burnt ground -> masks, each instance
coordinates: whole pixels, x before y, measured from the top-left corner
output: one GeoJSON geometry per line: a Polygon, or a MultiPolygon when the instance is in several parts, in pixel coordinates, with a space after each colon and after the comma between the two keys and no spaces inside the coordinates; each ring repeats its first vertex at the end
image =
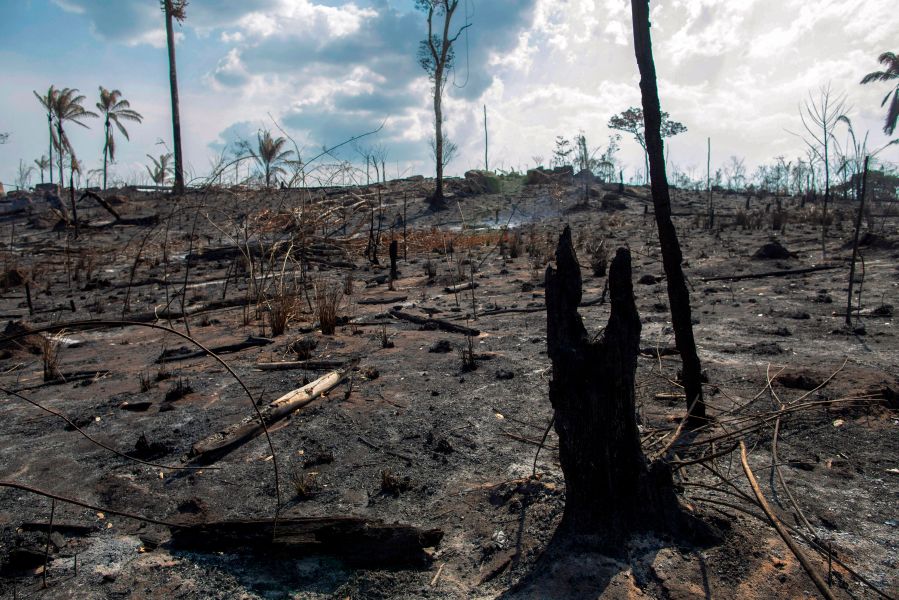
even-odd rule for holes
{"type": "MultiPolygon", "coordinates": [[[[253,551],[195,552],[172,547],[165,527],[56,502],[46,590],[41,582],[51,500],[18,489],[0,488],[0,597],[154,598],[748,598],[815,596],[815,588],[792,554],[752,506],[699,464],[677,470],[682,504],[717,531],[717,540],[699,544],[642,534],[613,558],[582,549],[558,557],[544,554],[563,511],[565,490],[552,431],[532,473],[536,448],[551,417],[542,276],[564,224],[572,226],[584,275],[584,322],[598,334],[608,316],[603,277],[591,273],[603,250],[626,244],[633,254],[636,298],[643,324],[637,398],[645,451],[653,459],[670,443],[684,410],[661,262],[647,188],[593,188],[584,203],[584,187],[566,181],[532,187],[507,177],[501,194],[467,196],[457,180],[448,211],[432,213],[423,199],[429,182],[410,180],[352,190],[279,191],[209,190],[174,202],[165,196],[120,192],[117,223],[87,199],[79,207],[80,232],[58,227],[55,213],[37,208],[4,217],[0,230],[5,289],[0,299],[6,334],[84,319],[140,320],[174,328],[213,348],[265,336],[271,343],[221,355],[261,405],[327,373],[317,369],[259,370],[256,363],[307,358],[334,363],[360,358],[349,381],[271,428],[286,516],[352,515],[443,530],[445,536],[422,568],[357,568],[334,557],[270,555],[253,551]],[[315,289],[330,285],[343,289],[336,333],[323,336],[314,313],[315,289]],[[389,315],[392,308],[479,329],[475,337],[420,326],[389,315]],[[382,214],[378,266],[363,257],[372,221],[382,214]],[[387,289],[387,243],[400,239],[399,279],[387,289]],[[292,317],[285,334],[272,336],[272,310],[287,306],[292,317]],[[445,287],[473,280],[477,289],[452,294],[445,287]],[[29,282],[34,314],[28,309],[24,281],[29,282]],[[405,202],[407,257],[403,258],[405,202]]],[[[899,344],[891,305],[897,304],[899,232],[889,206],[875,205],[864,221],[861,310],[848,329],[844,323],[853,207],[836,203],[824,261],[820,245],[821,208],[791,199],[760,198],[717,193],[715,228],[705,228],[705,195],[676,190],[673,205],[691,288],[695,328],[714,425],[679,438],[666,460],[686,460],[729,449],[742,438],[761,488],[782,519],[831,547],[833,555],[888,595],[899,595],[899,344]],[[778,427],[777,462],[800,514],[772,470],[773,411],[788,406],[778,427]],[[753,259],[753,254],[773,240],[788,251],[779,258],[753,259]],[[834,268],[761,278],[725,278],[822,266],[834,268]]],[[[186,471],[139,464],[92,443],[72,426],[115,450],[159,465],[182,467],[194,443],[253,413],[249,397],[229,371],[209,357],[177,358],[191,342],[158,328],[108,326],[23,337],[0,348],[0,478],[101,507],[170,522],[272,517],[277,504],[272,455],[262,435],[208,467],[186,471]],[[24,397],[66,417],[71,424],[24,401],[24,397]]],[[[878,594],[834,563],[830,581],[837,597],[874,598],[878,594]]],[[[750,493],[736,452],[715,459],[714,468],[745,494],[750,493]]],[[[827,560],[802,544],[821,573],[828,574],[827,560]]]]}

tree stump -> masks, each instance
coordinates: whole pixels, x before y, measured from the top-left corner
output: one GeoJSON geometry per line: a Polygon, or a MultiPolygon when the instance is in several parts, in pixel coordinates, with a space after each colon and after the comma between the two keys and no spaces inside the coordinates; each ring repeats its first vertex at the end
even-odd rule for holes
{"type": "Polygon", "coordinates": [[[398,240],[391,240],[389,247],[390,269],[390,281],[393,282],[397,280],[398,276],[397,266],[398,250],[398,240]]]}
{"type": "Polygon", "coordinates": [[[553,373],[549,394],[555,413],[555,427],[560,443],[559,453],[566,486],[565,507],[559,533],[573,534],[608,551],[618,550],[635,530],[670,531],[682,522],[682,515],[675,497],[670,472],[664,464],[649,467],[642,451],[636,422],[634,385],[641,326],[633,295],[630,252],[624,248],[619,248],[609,270],[611,313],[607,326],[598,341],[592,341],[577,311],[582,295],[581,273],[572,243],[570,229],[566,227],[560,238],[556,253],[556,268],[549,267],[546,272],[547,338],[553,373]]]}

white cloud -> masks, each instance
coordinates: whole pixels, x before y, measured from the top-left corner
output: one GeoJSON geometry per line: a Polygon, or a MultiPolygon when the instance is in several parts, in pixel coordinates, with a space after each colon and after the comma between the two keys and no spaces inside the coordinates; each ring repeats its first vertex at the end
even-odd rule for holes
{"type": "MultiPolygon", "coordinates": [[[[415,160],[418,169],[429,171],[427,141],[433,121],[429,100],[429,83],[414,58],[425,29],[422,15],[387,0],[222,0],[190,3],[179,62],[182,77],[183,126],[189,131],[188,154],[202,169],[208,145],[233,123],[251,133],[270,122],[268,112],[283,122],[310,148],[337,141],[388,120],[377,140],[393,147],[397,160],[415,160]]],[[[662,108],[687,125],[690,131],[669,141],[672,165],[704,164],[706,137],[712,137],[713,164],[732,154],[746,157],[750,167],[783,153],[788,159],[804,152],[802,141],[786,132],[799,130],[798,107],[809,91],[830,80],[835,91],[847,93],[856,130],[871,130],[871,146],[881,146],[883,85],[858,86],[862,74],[877,69],[876,55],[893,47],[899,22],[892,0],[653,0],[652,29],[662,108]]],[[[462,153],[450,167],[452,173],[482,163],[482,104],[488,104],[492,159],[510,166],[528,166],[534,156],[550,157],[555,136],[585,132],[591,145],[605,144],[609,116],[640,102],[628,0],[483,0],[476,2],[470,35],[459,40],[456,83],[467,87],[447,87],[447,127],[462,153]]],[[[129,57],[146,45],[163,45],[163,24],[156,0],[52,0],[78,22],[86,20],[99,40],[128,46],[129,57]]],[[[152,91],[141,73],[115,82],[150,115],[135,137],[151,148],[156,137],[168,135],[164,52],[147,48],[159,60],[152,91]]],[[[100,75],[116,65],[100,43],[97,55],[84,57],[100,75]]],[[[637,144],[624,138],[620,156],[632,166],[643,165],[637,144]]],[[[70,77],[64,69],[57,82],[96,90],[95,76],[70,77]]],[[[38,140],[41,135],[38,107],[30,97],[22,100],[38,140]]],[[[34,68],[28,56],[15,54],[3,62],[22,73],[34,68]]],[[[122,147],[123,163],[130,151],[139,163],[146,149],[133,142],[122,147]]],[[[19,112],[18,102],[0,97],[0,113],[19,112]]],[[[884,152],[884,158],[899,162],[899,147],[884,152]]],[[[46,87],[42,80],[27,90],[46,87]]]]}

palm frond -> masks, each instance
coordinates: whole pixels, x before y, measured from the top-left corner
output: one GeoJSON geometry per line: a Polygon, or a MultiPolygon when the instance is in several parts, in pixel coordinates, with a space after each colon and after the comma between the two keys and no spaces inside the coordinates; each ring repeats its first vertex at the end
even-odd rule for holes
{"type": "Polygon", "coordinates": [[[115,157],[115,141],[114,137],[111,131],[107,137],[107,145],[108,153],[110,161],[114,161],[115,157]]]}
{"type": "Polygon", "coordinates": [[[897,121],[899,121],[899,87],[893,94],[893,98],[888,110],[883,131],[888,135],[892,135],[897,127],[897,121]]]}
{"type": "Polygon", "coordinates": [[[895,53],[887,51],[881,54],[878,58],[878,62],[886,66],[895,68],[898,63],[899,65],[899,58],[895,53]]]}
{"type": "Polygon", "coordinates": [[[125,138],[125,139],[130,141],[130,137],[128,132],[125,128],[119,121],[118,119],[111,119],[116,126],[116,127],[125,138]]]}
{"type": "Polygon", "coordinates": [[[860,83],[863,84],[867,84],[872,82],[885,81],[889,81],[898,77],[899,75],[891,74],[887,72],[881,71],[877,71],[875,72],[869,73],[863,77],[860,83]]]}

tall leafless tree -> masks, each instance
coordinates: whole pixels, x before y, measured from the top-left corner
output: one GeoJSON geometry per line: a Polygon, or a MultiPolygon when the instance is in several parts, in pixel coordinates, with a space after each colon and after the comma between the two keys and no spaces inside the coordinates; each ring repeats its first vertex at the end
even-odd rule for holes
{"type": "Polygon", "coordinates": [[[174,157],[175,161],[174,170],[174,192],[181,195],[184,191],[183,155],[182,151],[180,117],[180,107],[178,91],[174,32],[173,21],[183,22],[186,17],[186,8],[189,0],[160,0],[165,17],[169,67],[172,114],[174,157]]]}
{"type": "Polygon", "coordinates": [[[428,74],[433,84],[433,104],[435,119],[435,136],[433,140],[433,148],[436,170],[436,187],[430,202],[434,208],[444,208],[443,173],[447,162],[442,101],[448,73],[454,68],[454,58],[453,45],[471,23],[466,23],[453,34],[451,30],[453,17],[459,5],[459,0],[416,0],[416,7],[427,14],[428,38],[421,42],[419,52],[419,63],[428,74]],[[440,33],[435,33],[435,24],[441,29],[440,33]]]}
{"type": "Polygon", "coordinates": [[[689,293],[682,268],[683,258],[676,231],[671,218],[671,205],[665,165],[662,134],[662,118],[652,51],[649,16],[649,0],[632,0],[631,4],[636,57],[641,77],[640,82],[645,128],[645,141],[651,176],[651,189],[667,285],[676,345],[682,359],[682,379],[686,395],[688,425],[697,425],[706,421],[706,412],[703,398],[701,365],[694,338],[689,293]]]}
{"type": "Polygon", "coordinates": [[[829,84],[820,87],[816,99],[810,91],[809,97],[799,111],[801,121],[806,132],[803,139],[807,145],[821,161],[824,170],[825,186],[822,215],[821,244],[822,256],[826,256],[826,244],[828,224],[828,218],[827,214],[830,197],[830,173],[831,151],[835,128],[848,109],[845,94],[834,94],[829,84]]]}

